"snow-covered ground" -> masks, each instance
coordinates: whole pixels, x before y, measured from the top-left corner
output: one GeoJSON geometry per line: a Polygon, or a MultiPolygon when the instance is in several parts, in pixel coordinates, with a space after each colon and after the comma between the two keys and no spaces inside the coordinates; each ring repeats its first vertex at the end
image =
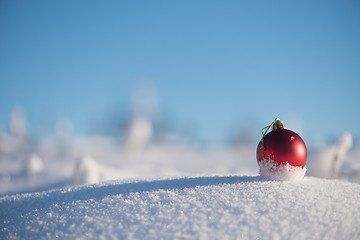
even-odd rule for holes
{"type": "Polygon", "coordinates": [[[174,239],[178,238],[199,239],[360,239],[360,148],[352,145],[351,135],[346,133],[333,145],[309,150],[306,177],[298,181],[266,181],[259,176],[259,167],[255,159],[255,145],[244,145],[231,148],[209,149],[187,144],[176,138],[167,136],[167,141],[150,142],[152,131],[144,118],[131,127],[124,143],[115,138],[95,137],[73,137],[59,135],[34,142],[29,140],[24,132],[0,133],[0,239],[71,239],[75,238],[90,239],[174,239]]]}
{"type": "Polygon", "coordinates": [[[89,239],[284,239],[360,239],[360,201],[360,184],[308,177],[298,182],[263,181],[258,176],[216,176],[205,177],[147,180],[115,181],[104,184],[72,187],[36,193],[5,196],[0,199],[1,213],[1,226],[0,235],[2,239],[72,239],[76,238],[89,239]]]}

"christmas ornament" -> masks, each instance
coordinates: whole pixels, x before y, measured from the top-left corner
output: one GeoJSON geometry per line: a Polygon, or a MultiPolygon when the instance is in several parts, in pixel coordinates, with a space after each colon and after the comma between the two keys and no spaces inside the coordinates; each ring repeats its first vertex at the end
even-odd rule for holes
{"type": "Polygon", "coordinates": [[[297,179],[301,178],[305,175],[306,169],[307,150],[304,142],[300,136],[294,132],[285,128],[284,123],[278,117],[268,126],[263,128],[262,131],[263,136],[258,145],[256,154],[261,176],[273,180],[284,180],[297,179]],[[272,132],[267,133],[271,126],[272,132]]]}

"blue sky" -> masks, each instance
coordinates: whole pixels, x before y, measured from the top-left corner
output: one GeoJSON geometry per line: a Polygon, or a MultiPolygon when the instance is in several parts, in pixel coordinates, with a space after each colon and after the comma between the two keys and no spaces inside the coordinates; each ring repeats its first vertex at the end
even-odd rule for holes
{"type": "Polygon", "coordinates": [[[75,132],[79,134],[91,134],[104,127],[112,116],[131,113],[131,96],[135,88],[145,82],[155,89],[158,101],[157,113],[159,118],[166,120],[170,130],[180,132],[195,131],[197,140],[211,144],[225,143],[238,128],[252,132],[260,138],[260,129],[277,117],[282,118],[289,128],[301,133],[306,142],[315,142],[319,139],[334,139],[347,130],[358,140],[360,136],[359,120],[360,116],[360,5],[357,1],[119,1],[0,1],[0,125],[7,126],[12,109],[19,106],[23,109],[34,129],[52,128],[58,119],[66,118],[73,122],[75,132]]]}

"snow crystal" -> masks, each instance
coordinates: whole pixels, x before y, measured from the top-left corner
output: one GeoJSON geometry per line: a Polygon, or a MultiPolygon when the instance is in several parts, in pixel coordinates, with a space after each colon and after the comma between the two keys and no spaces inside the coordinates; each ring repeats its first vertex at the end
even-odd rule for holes
{"type": "Polygon", "coordinates": [[[259,170],[260,174],[263,178],[267,180],[286,181],[296,181],[301,180],[305,176],[306,170],[306,166],[302,167],[295,167],[286,162],[286,164],[280,164],[280,165],[275,161],[271,159],[263,159],[263,160],[259,162],[259,170]]]}

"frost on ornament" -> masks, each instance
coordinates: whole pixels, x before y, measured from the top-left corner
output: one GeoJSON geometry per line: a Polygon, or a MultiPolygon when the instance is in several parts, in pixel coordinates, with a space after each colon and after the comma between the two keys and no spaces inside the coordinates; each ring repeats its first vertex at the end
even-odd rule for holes
{"type": "Polygon", "coordinates": [[[259,169],[261,177],[267,180],[284,181],[298,181],[302,179],[305,175],[306,171],[306,166],[302,167],[298,166],[292,166],[288,163],[283,164],[279,164],[275,161],[271,159],[262,159],[264,160],[258,162],[259,166],[259,169]]]}

